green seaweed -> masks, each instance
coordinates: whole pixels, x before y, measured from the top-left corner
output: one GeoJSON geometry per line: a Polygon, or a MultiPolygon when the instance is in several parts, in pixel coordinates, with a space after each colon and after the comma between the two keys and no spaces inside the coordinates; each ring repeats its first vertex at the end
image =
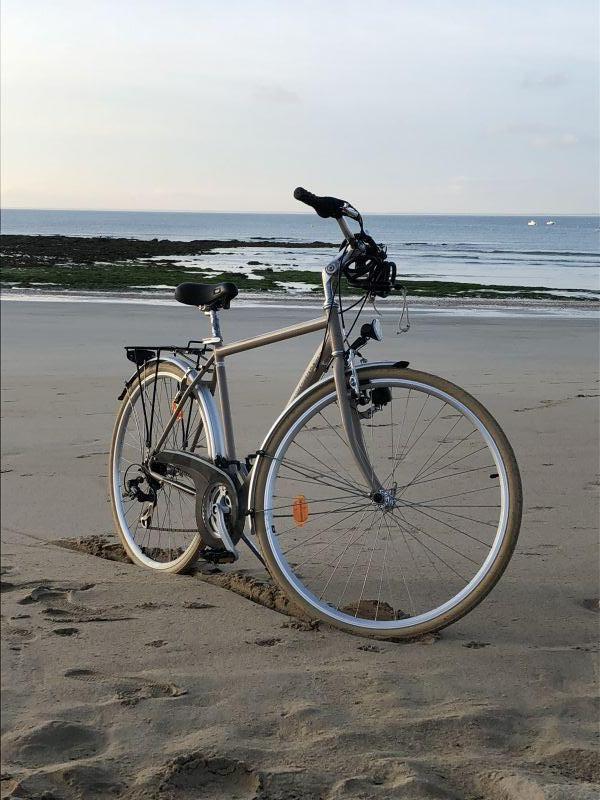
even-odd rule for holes
{"type": "MultiPolygon", "coordinates": [[[[213,283],[232,281],[244,292],[283,292],[288,281],[306,283],[309,291],[317,293],[321,290],[321,273],[299,269],[285,269],[278,271],[267,265],[253,270],[254,279],[242,271],[220,271],[199,261],[193,272],[162,256],[205,252],[216,243],[123,240],[77,237],[11,236],[0,236],[2,254],[2,285],[33,289],[35,284],[55,284],[52,288],[64,290],[116,292],[134,291],[159,285],[175,287],[186,280],[213,283]]],[[[546,293],[554,290],[550,287],[528,287],[517,285],[487,285],[449,281],[399,280],[411,296],[430,298],[452,297],[461,298],[469,297],[498,300],[511,299],[541,299],[547,301],[582,300],[578,297],[553,297],[546,293]]],[[[342,291],[346,294],[359,294],[342,278],[342,291]]],[[[589,292],[589,302],[599,302],[600,292],[589,292]]],[[[250,243],[228,242],[218,246],[246,246],[250,243]]],[[[265,243],[251,242],[252,246],[274,246],[272,242],[265,243]]],[[[293,246],[278,242],[279,246],[293,246]]],[[[321,246],[325,243],[312,243],[321,246]]]]}

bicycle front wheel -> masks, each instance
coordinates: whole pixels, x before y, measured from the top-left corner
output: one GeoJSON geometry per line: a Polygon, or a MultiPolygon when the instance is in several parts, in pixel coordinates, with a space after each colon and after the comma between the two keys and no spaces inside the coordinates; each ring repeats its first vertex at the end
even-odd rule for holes
{"type": "Polygon", "coordinates": [[[387,365],[359,369],[361,397],[355,408],[365,446],[384,492],[372,493],[357,468],[342,427],[335,388],[331,380],[317,386],[295,403],[272,430],[257,466],[254,496],[254,523],[269,571],[291,598],[313,616],[353,633],[380,638],[411,638],[444,627],[460,618],[480,602],[498,581],[514,550],[521,521],[522,494],[518,467],[508,440],[490,413],[468,393],[440,377],[387,365]]]}

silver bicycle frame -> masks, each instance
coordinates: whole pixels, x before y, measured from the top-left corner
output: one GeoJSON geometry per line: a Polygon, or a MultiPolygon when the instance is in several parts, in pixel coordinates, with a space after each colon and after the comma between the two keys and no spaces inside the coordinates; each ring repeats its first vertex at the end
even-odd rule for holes
{"type": "MultiPolygon", "coordinates": [[[[305,390],[320,380],[332,363],[334,379],[343,429],[359,470],[373,492],[379,492],[382,487],[373,470],[364,442],[358,414],[347,379],[346,370],[346,353],[338,306],[335,297],[338,282],[341,276],[343,253],[322,270],[322,276],[325,302],[322,317],[228,344],[223,344],[217,311],[206,312],[210,317],[213,337],[202,340],[206,344],[213,345],[213,353],[182,394],[155,448],[155,453],[161,449],[180,412],[192,391],[209,369],[214,368],[216,379],[216,388],[223,434],[224,449],[223,456],[230,461],[235,461],[235,442],[225,363],[225,357],[321,330],[325,330],[325,340],[317,348],[288,402],[288,406],[305,390]]],[[[354,247],[355,239],[344,219],[340,218],[338,222],[350,248],[354,247]]]]}

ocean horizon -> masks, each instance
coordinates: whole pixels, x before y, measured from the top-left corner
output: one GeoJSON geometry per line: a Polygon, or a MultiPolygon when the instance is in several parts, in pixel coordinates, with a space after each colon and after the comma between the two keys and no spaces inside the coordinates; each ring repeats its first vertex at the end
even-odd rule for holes
{"type": "MultiPolygon", "coordinates": [[[[158,211],[0,208],[0,225],[2,234],[93,236],[129,236],[133,238],[180,236],[185,240],[192,238],[230,238],[234,236],[251,234],[253,238],[268,238],[307,241],[315,234],[320,241],[328,234],[334,240],[340,236],[334,221],[322,219],[312,212],[264,213],[260,212],[184,211],[158,211]],[[276,235],[267,235],[275,229],[276,235]]],[[[376,225],[391,233],[421,228],[419,221],[438,221],[432,228],[436,235],[441,232],[439,221],[456,221],[460,230],[469,221],[532,220],[539,225],[552,221],[583,221],[575,227],[585,238],[591,233],[600,231],[600,215],[588,214],[555,214],[548,212],[521,214],[370,213],[362,212],[367,228],[372,220],[373,233],[377,233],[376,225]]],[[[600,246],[598,235],[592,251],[598,252],[600,246]]],[[[574,232],[573,226],[569,225],[570,232],[574,232]]]]}

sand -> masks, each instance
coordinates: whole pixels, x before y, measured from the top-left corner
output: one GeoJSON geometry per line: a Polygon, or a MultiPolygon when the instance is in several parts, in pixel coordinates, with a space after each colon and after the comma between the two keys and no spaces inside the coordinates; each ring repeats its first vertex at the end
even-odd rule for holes
{"type": "MultiPolygon", "coordinates": [[[[232,798],[264,800],[362,798],[576,799],[599,796],[597,681],[598,565],[598,324],[590,317],[543,315],[490,316],[416,313],[410,334],[396,338],[390,320],[385,344],[371,348],[371,358],[402,358],[463,385],[490,407],[514,445],[524,478],[525,508],[522,535],[509,569],[489,598],[470,615],[438,636],[408,644],[371,642],[295,619],[266,587],[262,567],[250,555],[219,573],[158,577],[132,565],[98,556],[119,554],[92,536],[114,541],[106,490],[107,454],[117,395],[129,370],[120,346],[190,338],[201,334],[205,322],[191,309],[134,305],[3,302],[2,573],[3,798],[232,798]],[[85,540],[96,555],[57,545],[63,540],[85,540]]],[[[231,360],[231,387],[241,454],[254,450],[294,385],[294,379],[316,338],[308,337],[231,360]]],[[[231,339],[304,319],[313,312],[297,309],[237,308],[223,315],[224,334],[231,339]]]]}

